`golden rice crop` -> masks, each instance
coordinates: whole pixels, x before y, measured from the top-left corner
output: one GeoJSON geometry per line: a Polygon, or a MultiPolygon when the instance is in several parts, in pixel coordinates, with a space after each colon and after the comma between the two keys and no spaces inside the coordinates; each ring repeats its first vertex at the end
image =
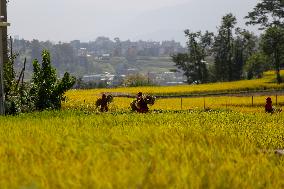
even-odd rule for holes
{"type": "MultiPolygon", "coordinates": [[[[161,99],[157,99],[153,106],[149,106],[150,110],[191,110],[214,109],[227,109],[236,111],[247,112],[264,112],[264,108],[266,101],[267,96],[261,96],[249,97],[242,97],[224,96],[219,97],[211,97],[189,98],[177,98],[161,99]]],[[[63,109],[75,109],[91,111],[97,111],[95,105],[96,99],[100,97],[93,95],[89,98],[83,94],[82,96],[78,95],[77,97],[70,97],[66,103],[63,103],[63,109]]],[[[116,97],[110,105],[110,112],[120,111],[124,110],[125,111],[130,110],[130,104],[133,99],[129,98],[116,97]]],[[[275,108],[280,109],[284,106],[284,96],[277,96],[277,106],[276,103],[276,96],[271,96],[273,103],[275,108]]]]}
{"type": "MultiPolygon", "coordinates": [[[[95,110],[95,103],[102,93],[119,93],[136,95],[140,91],[147,94],[166,95],[198,94],[198,93],[227,92],[249,90],[253,91],[263,89],[284,89],[284,84],[279,85],[272,82],[275,73],[271,71],[270,72],[266,72],[264,77],[260,79],[218,83],[198,85],[188,85],[165,87],[144,87],[124,88],[104,89],[82,90],[72,90],[67,93],[67,102],[63,104],[64,109],[77,109],[93,111],[95,110]]],[[[266,96],[254,97],[252,106],[251,97],[216,97],[194,98],[188,98],[158,99],[154,106],[150,109],[174,110],[203,109],[214,109],[223,108],[234,110],[248,112],[263,112],[263,108],[265,104],[265,100],[266,96]]],[[[129,105],[133,99],[129,98],[116,98],[110,107],[111,111],[125,110],[129,109],[129,105]]],[[[283,95],[278,98],[278,104],[283,105],[284,102],[283,95]]],[[[275,97],[272,97],[275,104],[276,100],[275,97]]],[[[276,107],[281,109],[281,106],[276,107]]]]}
{"type": "MultiPolygon", "coordinates": [[[[272,81],[274,77],[274,72],[270,71],[271,72],[266,72],[264,77],[260,79],[250,80],[246,80],[231,82],[224,82],[207,84],[197,85],[185,85],[177,86],[155,87],[156,86],[150,87],[142,87],[118,88],[104,89],[82,90],[72,90],[67,93],[67,96],[73,97],[77,98],[80,95],[84,96],[88,99],[96,95],[101,95],[101,93],[117,93],[130,94],[135,95],[140,91],[144,93],[156,95],[177,95],[190,94],[207,93],[211,93],[239,91],[245,91],[249,90],[253,91],[258,90],[276,90],[284,88],[284,83],[279,85],[272,81]]],[[[282,75],[284,75],[284,70],[281,71],[282,75]]]]}
{"type": "Polygon", "coordinates": [[[101,188],[105,189],[120,188],[284,188],[284,158],[273,153],[275,149],[283,148],[284,124],[284,118],[282,114],[245,113],[222,111],[188,111],[146,114],[126,113],[85,113],[81,111],[65,111],[61,112],[45,112],[21,115],[13,117],[0,117],[0,189],[23,188],[101,188]]]}
{"type": "MultiPolygon", "coordinates": [[[[102,92],[122,92],[135,94],[139,91],[151,94],[177,94],[201,92],[237,90],[262,88],[271,89],[284,87],[267,82],[272,78],[271,72],[266,79],[194,86],[132,88],[126,89],[74,90],[67,93],[67,102],[63,103],[63,111],[48,111],[14,116],[0,117],[0,189],[27,188],[42,188],[46,189],[63,188],[100,188],[104,189],[121,188],[284,188],[284,158],[274,153],[275,149],[283,149],[284,123],[283,113],[268,114],[264,113],[265,96],[255,97],[253,106],[251,97],[222,97],[158,99],[154,105],[149,108],[153,111],[147,114],[139,114],[130,112],[129,105],[133,98],[115,98],[108,113],[98,113],[95,108],[95,101],[100,97],[102,92]]],[[[278,97],[279,109],[284,103],[284,96],[278,97]]],[[[276,99],[272,97],[274,105],[276,99]]]]}

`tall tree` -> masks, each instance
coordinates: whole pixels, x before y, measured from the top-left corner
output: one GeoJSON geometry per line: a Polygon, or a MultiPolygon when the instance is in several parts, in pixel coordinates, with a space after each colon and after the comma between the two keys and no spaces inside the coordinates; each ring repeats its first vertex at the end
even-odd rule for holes
{"type": "Polygon", "coordinates": [[[272,27],[268,28],[262,38],[262,42],[261,43],[264,53],[269,56],[272,61],[272,64],[276,72],[276,74],[277,82],[280,83],[282,82],[282,77],[281,79],[280,70],[282,64],[283,66],[284,62],[284,29],[280,27],[274,26],[276,27],[272,27]]]}
{"type": "Polygon", "coordinates": [[[249,12],[248,16],[244,17],[249,20],[246,24],[259,25],[260,25],[260,29],[265,29],[274,26],[284,27],[284,1],[282,0],[262,0],[254,7],[253,11],[249,12]]]}
{"type": "Polygon", "coordinates": [[[229,13],[222,18],[222,23],[218,31],[218,34],[215,38],[214,48],[214,52],[216,76],[217,80],[224,81],[232,81],[233,79],[233,41],[234,43],[233,34],[233,30],[235,26],[236,22],[236,17],[229,13]]]}
{"type": "Polygon", "coordinates": [[[264,54],[261,52],[256,52],[249,57],[244,66],[244,71],[247,79],[257,78],[261,78],[263,76],[263,72],[269,70],[270,67],[268,61],[269,63],[268,57],[264,54]]]}
{"type": "Polygon", "coordinates": [[[272,63],[274,67],[276,72],[277,82],[281,84],[282,80],[280,74],[280,67],[284,60],[283,54],[284,32],[283,33],[284,25],[284,0],[263,0],[256,5],[252,12],[249,12],[245,18],[249,19],[248,24],[256,25],[260,25],[260,29],[266,29],[265,33],[262,40],[262,45],[264,53],[272,59],[272,63]]]}
{"type": "Polygon", "coordinates": [[[234,38],[233,47],[233,80],[240,80],[243,74],[243,67],[245,64],[245,63],[252,54],[256,52],[256,44],[258,39],[257,38],[254,34],[246,30],[243,30],[239,28],[237,28],[235,32],[236,33],[236,37],[234,38]]]}
{"type": "Polygon", "coordinates": [[[188,47],[188,53],[181,53],[173,56],[173,60],[178,68],[183,70],[184,74],[187,78],[187,82],[190,83],[195,82],[199,83],[203,83],[208,82],[208,71],[205,59],[209,52],[210,52],[210,48],[212,45],[212,41],[213,33],[206,31],[205,35],[200,32],[191,32],[187,30],[186,29],[185,34],[188,39],[187,45],[188,47]]]}

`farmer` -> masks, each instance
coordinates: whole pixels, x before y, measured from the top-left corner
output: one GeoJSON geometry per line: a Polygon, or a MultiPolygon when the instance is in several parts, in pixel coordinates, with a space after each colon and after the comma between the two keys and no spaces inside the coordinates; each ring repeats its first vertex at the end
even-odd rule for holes
{"type": "Polygon", "coordinates": [[[102,94],[101,106],[100,111],[103,112],[108,112],[108,103],[107,96],[104,94],[102,94]]]}
{"type": "Polygon", "coordinates": [[[137,111],[140,113],[146,113],[150,110],[149,109],[145,100],[143,97],[142,91],[141,93],[140,91],[137,95],[136,100],[137,98],[137,111]]]}
{"type": "Polygon", "coordinates": [[[272,106],[272,101],[270,97],[269,97],[266,99],[265,112],[269,113],[273,113],[274,111],[273,107],[272,106]]]}

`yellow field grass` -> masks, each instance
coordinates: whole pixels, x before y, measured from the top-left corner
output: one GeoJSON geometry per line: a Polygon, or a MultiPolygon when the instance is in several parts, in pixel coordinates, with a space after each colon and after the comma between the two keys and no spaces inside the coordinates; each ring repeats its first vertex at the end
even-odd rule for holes
{"type": "MultiPolygon", "coordinates": [[[[207,93],[230,92],[235,91],[235,92],[239,91],[243,91],[270,90],[275,90],[284,89],[284,83],[279,85],[274,82],[273,83],[275,75],[273,71],[268,71],[270,72],[265,72],[264,77],[260,79],[250,80],[246,80],[231,82],[226,82],[216,83],[197,85],[189,85],[158,87],[155,86],[151,87],[141,87],[119,88],[104,89],[82,90],[72,90],[67,93],[67,96],[73,99],[80,95],[80,97],[83,96],[86,98],[91,98],[97,95],[101,95],[103,93],[122,93],[135,95],[137,92],[141,91],[144,93],[156,95],[177,95],[190,94],[207,93]]],[[[284,75],[284,70],[282,70],[281,74],[284,75]]]]}
{"type": "MultiPolygon", "coordinates": [[[[266,101],[267,96],[261,96],[249,97],[244,97],[223,96],[219,97],[212,97],[190,98],[177,98],[161,99],[157,99],[153,106],[149,106],[150,110],[192,110],[215,109],[225,109],[244,112],[264,112],[264,108],[266,101]]],[[[67,102],[63,103],[63,109],[67,109],[72,110],[72,109],[92,111],[97,111],[95,104],[96,101],[100,96],[93,95],[89,97],[83,96],[75,98],[70,98],[67,102]]],[[[135,99],[131,98],[116,97],[110,105],[110,112],[121,111],[130,111],[130,103],[135,99]]],[[[284,102],[284,96],[277,96],[277,106],[276,103],[276,96],[271,96],[274,106],[278,109],[282,109],[284,102]]]]}
{"type": "MultiPolygon", "coordinates": [[[[100,189],[133,188],[144,189],[151,188],[237,188],[284,188],[284,157],[276,154],[275,149],[284,149],[284,119],[283,112],[271,114],[264,113],[264,108],[266,96],[254,97],[254,105],[251,97],[217,97],[157,99],[155,104],[150,107],[150,114],[139,114],[130,111],[129,105],[133,99],[129,98],[115,98],[108,113],[99,113],[95,106],[95,102],[103,92],[122,92],[135,94],[139,91],[150,94],[178,94],[196,92],[222,91],[264,88],[269,89],[279,89],[284,86],[268,83],[268,74],[265,79],[257,80],[218,84],[212,84],[193,86],[131,88],[124,89],[74,90],[67,93],[67,101],[63,103],[63,110],[38,112],[13,116],[0,117],[0,189],[51,189],[58,188],[63,189],[96,188],[100,189]],[[236,85],[243,82],[243,86],[236,85]]],[[[284,96],[278,96],[278,110],[284,105],[284,96]]],[[[276,97],[272,95],[272,102],[276,105],[276,97]]]]}
{"type": "Polygon", "coordinates": [[[284,188],[284,158],[273,153],[275,149],[283,148],[284,124],[284,117],[280,114],[246,113],[219,111],[170,112],[164,113],[140,114],[132,113],[86,113],[79,111],[69,111],[53,112],[30,113],[12,117],[0,117],[0,189],[33,188],[44,188],[49,189],[60,188],[64,189],[89,188],[107,189],[120,188],[257,188],[284,188]]]}

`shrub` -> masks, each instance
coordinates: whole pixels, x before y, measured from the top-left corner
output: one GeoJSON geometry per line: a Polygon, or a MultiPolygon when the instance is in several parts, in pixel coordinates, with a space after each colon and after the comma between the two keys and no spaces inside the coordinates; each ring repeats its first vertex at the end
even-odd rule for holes
{"type": "Polygon", "coordinates": [[[50,55],[48,51],[44,50],[42,54],[42,62],[41,66],[38,61],[39,60],[34,60],[33,65],[34,71],[31,85],[32,85],[30,92],[31,97],[31,101],[33,101],[35,106],[35,110],[56,109],[61,109],[61,101],[65,100],[64,93],[72,87],[75,83],[76,79],[66,72],[61,80],[57,79],[56,70],[52,67],[50,59],[50,55]]]}

